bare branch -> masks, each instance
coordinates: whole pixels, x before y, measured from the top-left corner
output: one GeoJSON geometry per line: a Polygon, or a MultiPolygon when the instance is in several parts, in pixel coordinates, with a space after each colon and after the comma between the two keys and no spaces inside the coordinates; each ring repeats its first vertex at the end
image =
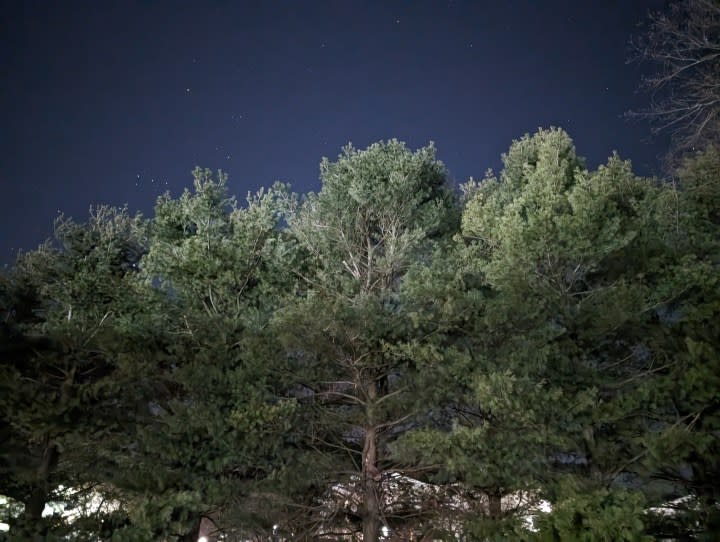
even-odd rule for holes
{"type": "Polygon", "coordinates": [[[651,105],[645,110],[631,112],[626,116],[644,118],[650,121],[653,134],[669,132],[672,138],[675,153],[683,153],[717,142],[720,134],[720,0],[680,0],[671,6],[669,13],[650,13],[645,34],[630,42],[633,53],[631,61],[648,61],[657,66],[657,72],[643,78],[642,87],[651,94],[651,105]]]}

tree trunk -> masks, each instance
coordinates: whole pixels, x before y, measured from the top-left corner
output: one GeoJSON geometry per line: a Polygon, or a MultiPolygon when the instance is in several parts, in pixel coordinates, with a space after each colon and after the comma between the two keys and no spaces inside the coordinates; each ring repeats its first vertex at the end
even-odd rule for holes
{"type": "Polygon", "coordinates": [[[377,466],[377,432],[374,417],[374,402],[377,395],[376,382],[369,382],[368,387],[367,426],[365,430],[362,460],[362,478],[364,502],[363,525],[363,542],[377,542],[379,538],[381,523],[379,495],[380,491],[381,473],[377,466]]]}
{"type": "Polygon", "coordinates": [[[498,519],[502,517],[502,493],[499,491],[489,491],[488,494],[489,503],[488,501],[488,510],[490,518],[494,519],[498,519]]]}
{"type": "Polygon", "coordinates": [[[33,489],[26,503],[23,516],[26,524],[36,523],[40,522],[45,505],[47,501],[47,492],[44,487],[36,486],[33,489]]]}
{"type": "Polygon", "coordinates": [[[197,542],[200,534],[200,530],[202,519],[198,519],[194,524],[192,528],[187,532],[179,537],[178,542],[197,542]]]}
{"type": "Polygon", "coordinates": [[[47,501],[50,490],[49,483],[49,477],[52,470],[57,461],[57,448],[49,443],[49,439],[45,439],[42,451],[42,456],[37,470],[33,488],[30,496],[27,502],[25,503],[24,518],[29,521],[40,521],[47,501]]]}
{"type": "Polygon", "coordinates": [[[20,524],[27,528],[30,528],[33,536],[33,540],[39,540],[43,539],[42,515],[50,493],[50,485],[49,480],[51,472],[57,463],[58,455],[57,448],[50,443],[49,437],[46,437],[42,447],[42,454],[30,495],[25,504],[25,508],[21,518],[20,524]]]}

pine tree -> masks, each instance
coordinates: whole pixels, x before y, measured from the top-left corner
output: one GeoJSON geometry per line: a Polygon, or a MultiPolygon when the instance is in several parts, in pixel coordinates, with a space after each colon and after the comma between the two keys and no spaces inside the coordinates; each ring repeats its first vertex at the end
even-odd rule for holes
{"type": "Polygon", "coordinates": [[[56,222],[54,247],[50,242],[20,257],[13,268],[2,277],[0,293],[3,313],[0,406],[2,414],[2,462],[0,466],[3,494],[24,505],[20,516],[4,520],[11,525],[12,536],[52,540],[70,531],[97,533],[102,530],[102,522],[113,520],[97,516],[84,526],[77,523],[71,527],[60,517],[42,518],[44,508],[51,500],[72,508],[82,498],[87,487],[101,488],[105,479],[99,450],[123,431],[133,405],[128,403],[121,369],[108,350],[129,307],[126,293],[145,247],[146,223],[140,216],[131,217],[125,210],[100,207],[92,209],[89,221],[83,225],[62,217],[56,222]]]}
{"type": "MultiPolygon", "coordinates": [[[[498,519],[509,514],[502,500],[520,491],[527,497],[560,498],[555,480],[571,475],[582,492],[603,491],[637,469],[643,454],[640,438],[651,426],[650,406],[656,368],[662,364],[662,353],[653,347],[653,335],[658,333],[650,311],[658,297],[643,279],[646,263],[659,250],[651,217],[657,191],[650,182],[633,176],[630,165],[614,156],[596,171],[588,172],[566,133],[552,128],[516,141],[503,158],[504,168],[499,178],[490,175],[478,186],[468,186],[461,234],[450,263],[441,262],[432,272],[424,271],[408,282],[408,297],[417,299],[419,325],[435,330],[430,341],[418,348],[430,376],[458,394],[439,396],[452,422],[451,429],[431,428],[408,436],[402,451],[416,454],[427,464],[442,464],[437,478],[485,493],[491,529],[499,526],[498,519]]],[[[488,524],[469,518],[468,530],[485,537],[488,524]]]]}
{"type": "Polygon", "coordinates": [[[720,425],[718,394],[720,387],[720,273],[720,152],[712,146],[705,151],[687,158],[677,174],[677,182],[665,191],[660,210],[660,228],[664,235],[666,251],[656,264],[662,271],[656,284],[661,298],[654,311],[665,332],[663,344],[670,367],[662,381],[661,395],[656,408],[660,430],[648,436],[647,443],[650,453],[646,463],[654,478],[670,484],[667,497],[680,498],[670,519],[661,517],[660,528],[668,536],[692,536],[710,540],[720,527],[718,509],[720,474],[718,429],[720,425]]]}
{"type": "Polygon", "coordinates": [[[209,170],[194,170],[194,191],[186,190],[177,200],[163,195],[157,203],[149,251],[141,263],[141,277],[147,292],[147,318],[157,335],[149,345],[141,340],[129,354],[138,363],[136,392],[146,407],[125,465],[126,478],[120,482],[127,495],[131,525],[126,528],[126,536],[177,537],[182,540],[196,540],[201,520],[208,517],[219,529],[231,529],[229,505],[240,502],[253,490],[254,484],[272,474],[292,408],[292,401],[284,401],[274,392],[273,359],[257,357],[254,343],[261,334],[282,292],[291,287],[292,250],[281,238],[278,225],[287,192],[283,186],[249,197],[247,206],[241,209],[227,193],[226,177],[220,173],[216,179],[209,170]]]}
{"type": "Polygon", "coordinates": [[[325,159],[321,164],[322,191],[309,195],[289,222],[289,232],[306,252],[307,264],[297,273],[302,276],[304,291],[277,314],[275,327],[288,355],[288,381],[295,384],[289,391],[301,402],[302,427],[297,436],[297,468],[288,467],[286,475],[297,495],[305,497],[307,536],[360,530],[365,541],[378,540],[381,528],[403,520],[388,504],[388,477],[395,469],[387,448],[413,416],[412,395],[413,361],[396,349],[407,334],[406,315],[399,299],[399,287],[406,270],[415,260],[428,257],[437,238],[453,227],[453,197],[446,184],[446,174],[431,145],[413,153],[396,140],[374,144],[362,152],[348,145],[335,163],[325,159]]]}

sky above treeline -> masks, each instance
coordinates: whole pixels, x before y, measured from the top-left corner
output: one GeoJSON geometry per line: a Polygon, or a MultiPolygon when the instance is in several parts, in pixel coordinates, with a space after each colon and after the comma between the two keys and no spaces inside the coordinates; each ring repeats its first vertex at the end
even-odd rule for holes
{"type": "Polygon", "coordinates": [[[648,141],[649,126],[622,119],[623,112],[648,105],[649,97],[637,93],[641,74],[651,67],[627,63],[629,40],[649,10],[664,9],[662,0],[560,0],[274,1],[78,1],[12,0],[4,3],[0,43],[3,83],[0,87],[2,114],[0,264],[12,263],[18,250],[31,250],[51,234],[53,220],[61,212],[84,222],[91,204],[125,205],[150,216],[156,197],[168,190],[175,196],[192,183],[191,171],[196,165],[227,171],[231,191],[242,202],[247,194],[281,179],[300,193],[319,190],[318,165],[323,155],[334,159],[348,142],[361,149],[376,141],[397,138],[415,149],[433,141],[454,182],[482,177],[488,168],[499,169],[501,155],[514,140],[541,127],[560,126],[568,131],[592,168],[616,151],[632,161],[638,174],[656,174],[666,141],[648,141]]]}

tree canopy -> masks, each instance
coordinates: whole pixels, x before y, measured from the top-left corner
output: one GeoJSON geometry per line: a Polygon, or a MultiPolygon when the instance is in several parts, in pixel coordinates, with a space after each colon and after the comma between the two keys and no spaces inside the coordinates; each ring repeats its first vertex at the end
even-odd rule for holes
{"type": "Polygon", "coordinates": [[[1,275],[0,474],[3,518],[12,540],[113,540],[282,539],[409,539],[634,540],[710,536],[718,527],[720,323],[720,154],[714,146],[686,158],[674,184],[641,178],[616,154],[594,170],[588,169],[567,132],[552,127],[512,142],[500,172],[453,189],[432,145],[413,151],[396,139],[359,150],[349,145],[335,161],[322,159],[320,192],[300,197],[281,184],[256,193],[241,207],[228,192],[227,177],[196,168],[193,187],[177,197],[162,195],[150,219],[105,206],[93,209],[87,223],[59,219],[54,240],[22,256],[1,275]]]}

